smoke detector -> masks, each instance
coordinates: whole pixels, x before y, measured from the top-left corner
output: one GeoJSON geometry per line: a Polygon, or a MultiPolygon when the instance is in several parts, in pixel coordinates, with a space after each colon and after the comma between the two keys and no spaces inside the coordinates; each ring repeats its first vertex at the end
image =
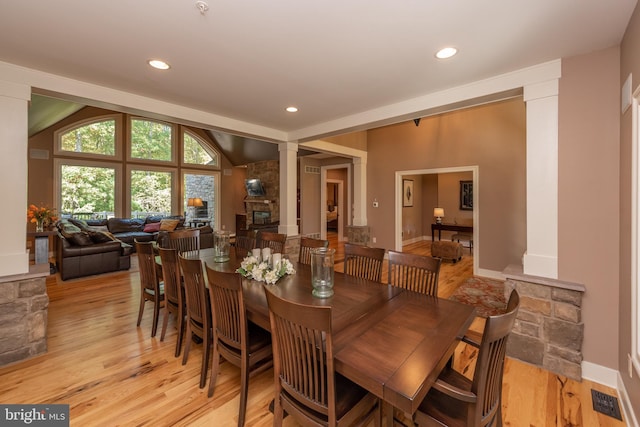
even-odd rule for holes
{"type": "Polygon", "coordinates": [[[202,15],[206,15],[204,14],[209,10],[209,6],[206,2],[199,0],[195,3],[196,6],[199,10],[202,15]]]}

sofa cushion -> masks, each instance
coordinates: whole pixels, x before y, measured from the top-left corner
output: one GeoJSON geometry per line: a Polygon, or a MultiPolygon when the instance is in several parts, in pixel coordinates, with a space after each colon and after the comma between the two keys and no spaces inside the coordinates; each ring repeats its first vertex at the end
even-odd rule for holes
{"type": "Polygon", "coordinates": [[[88,233],[89,232],[81,231],[80,232],[72,233],[69,238],[68,238],[73,245],[80,246],[86,246],[94,244],[93,240],[91,238],[88,233]]]}
{"type": "Polygon", "coordinates": [[[161,225],[161,223],[159,222],[153,222],[149,223],[146,223],[143,230],[145,232],[149,232],[151,233],[160,231],[161,225]]]}
{"type": "Polygon", "coordinates": [[[96,231],[90,230],[86,232],[94,243],[102,243],[112,241],[117,239],[111,234],[112,233],[101,231],[96,231]]]}
{"type": "Polygon", "coordinates": [[[177,219],[162,219],[160,223],[160,230],[163,231],[174,231],[179,224],[180,221],[177,219]]]}
{"type": "Polygon", "coordinates": [[[107,224],[109,231],[114,234],[122,233],[135,232],[142,232],[144,227],[144,219],[116,218],[111,218],[107,220],[107,224]]]}

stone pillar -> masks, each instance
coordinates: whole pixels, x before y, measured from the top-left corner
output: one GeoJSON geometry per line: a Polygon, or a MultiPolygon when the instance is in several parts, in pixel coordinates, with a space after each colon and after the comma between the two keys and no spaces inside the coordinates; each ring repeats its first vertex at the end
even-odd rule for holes
{"type": "Polygon", "coordinates": [[[41,277],[16,280],[0,283],[0,366],[2,366],[47,352],[47,318],[49,301],[46,291],[46,279],[41,277]]]}
{"type": "Polygon", "coordinates": [[[584,325],[581,314],[582,298],[585,288],[581,285],[525,275],[518,267],[510,266],[504,272],[506,278],[505,287],[505,296],[507,300],[513,288],[519,292],[520,304],[515,324],[507,343],[507,356],[515,358],[578,381],[582,378],[581,364],[582,360],[582,345],[584,334],[584,325]]]}
{"type": "MultiPolygon", "coordinates": [[[[353,217],[353,226],[367,226],[367,203],[366,199],[367,195],[367,188],[366,184],[367,180],[366,174],[367,170],[367,159],[365,154],[361,157],[353,159],[354,169],[354,178],[353,217]]],[[[348,206],[346,212],[350,212],[351,206],[348,206]]]]}
{"type": "Polygon", "coordinates": [[[359,245],[368,246],[370,241],[370,226],[357,226],[347,226],[347,234],[349,243],[357,244],[359,245]]]}

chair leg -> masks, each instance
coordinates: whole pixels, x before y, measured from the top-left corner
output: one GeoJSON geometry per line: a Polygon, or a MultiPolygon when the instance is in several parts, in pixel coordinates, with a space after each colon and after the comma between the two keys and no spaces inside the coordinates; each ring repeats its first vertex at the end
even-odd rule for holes
{"type": "Polygon", "coordinates": [[[203,333],[203,339],[202,343],[203,347],[203,353],[201,370],[200,383],[199,387],[203,389],[206,384],[207,374],[210,354],[211,344],[212,346],[211,339],[209,333],[206,329],[203,333]]]}
{"type": "Polygon", "coordinates": [[[282,427],[283,421],[284,411],[281,403],[281,399],[280,396],[276,395],[274,401],[274,408],[273,413],[274,417],[273,426],[276,427],[282,427]]]}
{"type": "Polygon", "coordinates": [[[155,337],[156,333],[157,333],[158,321],[159,314],[160,308],[160,302],[158,298],[157,297],[154,301],[153,323],[152,326],[151,337],[155,337]]]}
{"type": "Polygon", "coordinates": [[[248,388],[249,370],[249,364],[246,355],[242,355],[244,356],[241,365],[241,388],[239,410],[238,427],[243,427],[245,422],[246,409],[247,403],[248,388]]]}
{"type": "Polygon", "coordinates": [[[166,304],[164,310],[163,322],[160,340],[161,342],[164,341],[165,336],[167,327],[168,325],[168,321],[170,314],[168,304],[166,304]]]}
{"type": "Polygon", "coordinates": [[[175,357],[179,357],[181,351],[182,343],[184,335],[185,323],[184,318],[184,314],[182,310],[178,309],[177,325],[178,333],[177,340],[176,344],[175,357]]]}
{"type": "Polygon", "coordinates": [[[187,321],[186,333],[185,334],[187,338],[186,341],[183,357],[182,365],[185,365],[188,359],[188,357],[192,340],[191,337],[192,334],[190,322],[187,321]]]}
{"type": "MultiPolygon", "coordinates": [[[[137,321],[137,325],[138,327],[140,326],[143,314],[145,302],[144,294],[142,294],[140,298],[140,304],[138,317],[137,321]]],[[[140,291],[143,292],[145,291],[140,291]]]]}
{"type": "Polygon", "coordinates": [[[213,348],[212,353],[212,361],[210,381],[208,391],[208,397],[212,397],[214,393],[217,380],[218,370],[219,372],[220,358],[218,348],[214,338],[214,342],[212,345],[213,348]]]}

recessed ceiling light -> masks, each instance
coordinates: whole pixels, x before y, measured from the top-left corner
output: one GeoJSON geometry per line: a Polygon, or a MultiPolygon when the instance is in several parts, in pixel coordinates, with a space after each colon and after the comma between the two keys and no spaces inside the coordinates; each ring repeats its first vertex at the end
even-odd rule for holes
{"type": "Polygon", "coordinates": [[[286,111],[289,112],[293,113],[298,111],[298,108],[293,106],[291,106],[286,108],[286,111]]]}
{"type": "Polygon", "coordinates": [[[154,59],[148,61],[149,65],[153,67],[154,68],[162,70],[166,70],[170,68],[170,65],[165,62],[161,60],[154,59]]]}
{"type": "Polygon", "coordinates": [[[439,59],[446,59],[456,55],[457,51],[457,49],[453,47],[445,47],[437,52],[435,56],[439,59]]]}

